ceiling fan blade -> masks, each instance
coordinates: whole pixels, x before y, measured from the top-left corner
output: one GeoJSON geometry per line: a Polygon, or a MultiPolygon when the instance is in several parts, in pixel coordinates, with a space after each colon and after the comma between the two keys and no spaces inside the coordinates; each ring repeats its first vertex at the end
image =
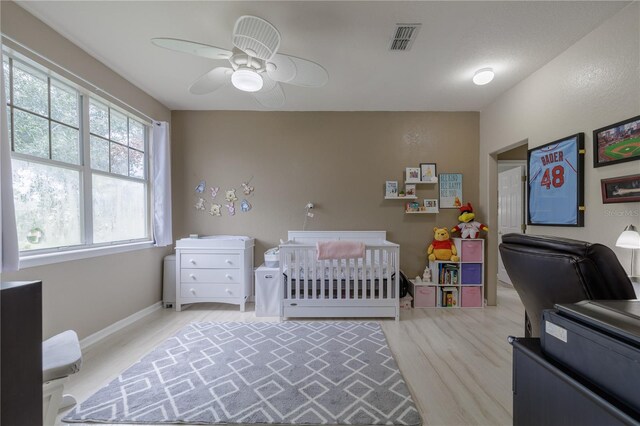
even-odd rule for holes
{"type": "Polygon", "coordinates": [[[267,73],[272,79],[280,82],[307,87],[323,87],[328,81],[328,73],[322,66],[314,62],[304,59],[284,54],[276,54],[269,62],[276,66],[274,70],[269,68],[273,68],[267,64],[267,73]]]}
{"type": "Polygon", "coordinates": [[[259,91],[251,93],[257,101],[263,106],[269,108],[276,108],[282,106],[285,101],[285,96],[281,85],[264,74],[262,74],[263,80],[263,88],[259,91]]]}
{"type": "Polygon", "coordinates": [[[196,95],[202,95],[214,92],[221,87],[231,82],[231,75],[233,72],[233,68],[223,67],[217,67],[205,74],[193,83],[189,88],[189,92],[196,95]]]}
{"type": "Polygon", "coordinates": [[[232,41],[235,46],[246,53],[250,56],[264,60],[270,60],[278,49],[280,44],[281,37],[277,29],[271,24],[265,20],[254,16],[241,16],[236,22],[234,27],[232,41]]]}
{"type": "Polygon", "coordinates": [[[232,52],[228,50],[205,44],[184,40],[169,38],[154,38],[150,40],[154,45],[171,50],[190,54],[211,59],[227,59],[232,56],[232,52]]]}

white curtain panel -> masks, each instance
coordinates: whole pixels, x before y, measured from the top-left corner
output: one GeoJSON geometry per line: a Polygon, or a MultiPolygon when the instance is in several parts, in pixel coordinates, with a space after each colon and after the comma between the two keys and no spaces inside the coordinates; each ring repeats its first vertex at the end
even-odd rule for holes
{"type": "Polygon", "coordinates": [[[151,140],[152,148],[151,152],[152,156],[153,192],[154,215],[153,222],[153,233],[156,246],[165,246],[173,244],[172,230],[171,185],[170,148],[169,126],[167,122],[163,122],[153,121],[152,125],[151,140]]]}
{"type": "MultiPolygon", "coordinates": [[[[3,67],[0,66],[0,192],[1,210],[0,208],[1,235],[0,258],[0,270],[3,272],[15,271],[19,269],[19,251],[18,247],[12,182],[11,159],[11,151],[8,130],[6,98],[4,83],[3,67]]],[[[0,47],[0,65],[2,62],[2,53],[0,47]]]]}

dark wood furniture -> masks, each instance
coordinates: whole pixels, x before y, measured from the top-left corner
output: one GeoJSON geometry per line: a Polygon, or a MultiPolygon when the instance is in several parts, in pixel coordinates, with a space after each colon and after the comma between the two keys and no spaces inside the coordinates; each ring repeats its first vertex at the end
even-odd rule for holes
{"type": "Polygon", "coordinates": [[[537,426],[542,425],[572,425],[589,426],[638,425],[640,421],[640,414],[636,412],[599,388],[543,354],[540,345],[540,338],[517,338],[513,342],[513,424],[537,426]]]}
{"type": "Polygon", "coordinates": [[[31,426],[42,425],[43,418],[42,369],[42,284],[39,280],[32,282],[1,282],[0,305],[0,424],[9,426],[31,426]]]}

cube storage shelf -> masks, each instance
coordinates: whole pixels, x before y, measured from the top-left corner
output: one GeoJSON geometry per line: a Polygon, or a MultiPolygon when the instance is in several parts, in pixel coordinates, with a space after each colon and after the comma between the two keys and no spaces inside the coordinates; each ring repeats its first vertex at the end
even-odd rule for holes
{"type": "Polygon", "coordinates": [[[453,238],[460,259],[458,262],[444,261],[435,261],[428,263],[432,276],[432,282],[416,282],[412,279],[412,286],[415,308],[428,308],[432,307],[448,309],[461,308],[484,308],[484,239],[469,239],[453,238]]]}

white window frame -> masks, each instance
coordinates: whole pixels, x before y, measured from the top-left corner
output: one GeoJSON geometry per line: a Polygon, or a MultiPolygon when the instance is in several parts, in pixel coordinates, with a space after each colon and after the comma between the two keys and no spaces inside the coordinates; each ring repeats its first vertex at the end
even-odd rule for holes
{"type": "MultiPolygon", "coordinates": [[[[153,247],[152,224],[153,213],[151,199],[152,189],[150,179],[150,133],[151,123],[80,85],[69,80],[37,62],[30,59],[13,50],[3,49],[3,55],[11,62],[16,61],[45,74],[50,97],[52,79],[78,91],[79,101],[79,143],[80,155],[79,164],[72,164],[13,151],[13,122],[11,123],[12,135],[11,158],[74,170],[80,173],[81,227],[81,240],[84,242],[78,245],[20,251],[20,269],[36,266],[126,252],[153,247]],[[89,104],[90,98],[108,107],[109,111],[114,110],[144,125],[144,159],[145,175],[143,179],[103,171],[91,168],[90,152],[89,104]],[[113,178],[144,183],[146,196],[145,205],[146,237],[138,239],[124,240],[97,244],[93,242],[93,227],[92,176],[96,174],[113,178]]],[[[11,86],[11,91],[7,93],[7,107],[9,111],[9,117],[13,121],[13,109],[23,109],[13,105],[13,100],[9,97],[13,90],[11,86]]],[[[58,122],[51,118],[51,102],[49,98],[48,121],[58,122]]],[[[8,84],[13,85],[13,81],[10,75],[8,84]]]]}

